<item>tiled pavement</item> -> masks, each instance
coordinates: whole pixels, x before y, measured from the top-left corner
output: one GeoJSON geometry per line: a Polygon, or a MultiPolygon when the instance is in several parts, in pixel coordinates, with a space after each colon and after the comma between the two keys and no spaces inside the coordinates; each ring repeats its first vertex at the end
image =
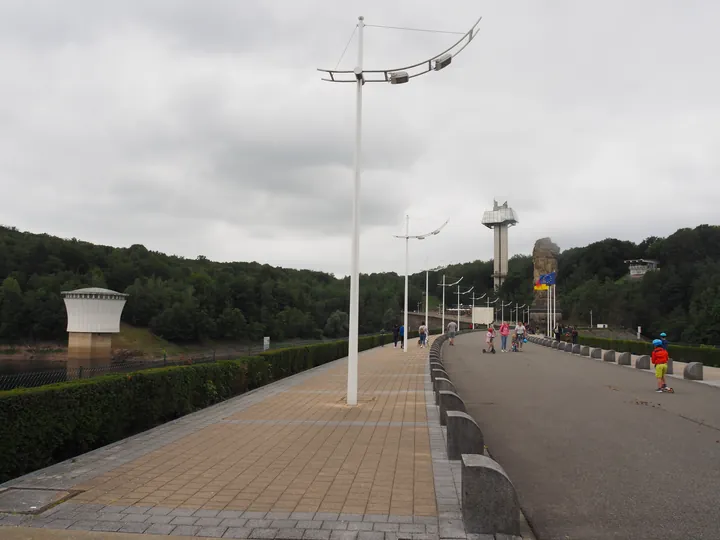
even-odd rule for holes
{"type": "Polygon", "coordinates": [[[427,349],[410,348],[408,354],[388,346],[360,354],[360,406],[351,408],[344,405],[347,363],[343,359],[267,386],[109,446],[1,485],[0,499],[20,488],[69,490],[75,496],[37,515],[0,514],[0,538],[5,525],[61,530],[83,530],[222,538],[337,540],[434,540],[440,538],[465,539],[465,535],[459,507],[459,464],[446,460],[444,430],[440,427],[427,368],[427,349]]]}

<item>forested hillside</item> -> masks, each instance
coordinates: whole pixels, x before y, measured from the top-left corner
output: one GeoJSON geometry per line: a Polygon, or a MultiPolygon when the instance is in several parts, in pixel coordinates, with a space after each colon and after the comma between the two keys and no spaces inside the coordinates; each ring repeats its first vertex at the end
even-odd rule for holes
{"type": "MultiPolygon", "coordinates": [[[[217,263],[200,256],[194,260],[151,252],[141,245],[115,248],[0,227],[0,342],[14,342],[65,339],[66,314],[60,292],[88,286],[105,287],[130,294],[122,319],[135,326],[148,327],[155,333],[173,342],[196,342],[206,340],[258,340],[267,334],[276,340],[346,336],[349,281],[322,272],[277,268],[255,262],[217,263]]],[[[664,331],[676,342],[720,344],[720,227],[703,225],[693,229],[681,229],[666,239],[650,238],[639,244],[612,239],[562,251],[559,261],[558,302],[567,321],[587,324],[592,309],[594,321],[632,328],[640,324],[649,335],[664,331]],[[661,269],[640,280],[629,280],[626,258],[650,258],[660,260],[661,269]]],[[[403,298],[403,277],[393,273],[363,275],[361,279],[360,332],[369,333],[399,322],[403,298]]],[[[532,299],[532,258],[527,254],[510,259],[509,274],[501,294],[505,302],[529,303],[532,299]]],[[[478,297],[492,289],[492,261],[476,261],[446,268],[448,283],[463,276],[461,291],[473,286],[478,297]]],[[[410,309],[424,300],[425,272],[410,276],[410,309]]],[[[430,274],[430,296],[442,297],[442,271],[430,274]]],[[[448,288],[446,304],[454,307],[458,297],[448,288]]],[[[469,304],[470,294],[460,300],[469,304]]]]}

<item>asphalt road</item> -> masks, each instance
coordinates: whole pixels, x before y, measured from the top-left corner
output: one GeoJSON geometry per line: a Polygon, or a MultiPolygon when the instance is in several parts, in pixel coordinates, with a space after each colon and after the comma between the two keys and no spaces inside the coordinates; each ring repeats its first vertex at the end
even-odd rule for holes
{"type": "Polygon", "coordinates": [[[483,431],[490,454],[506,469],[518,492],[521,504],[539,540],[581,540],[600,539],[683,540],[720,539],[720,389],[696,383],[668,378],[675,394],[655,394],[656,381],[652,374],[527,343],[521,353],[481,354],[483,334],[476,333],[458,337],[455,346],[444,345],[445,365],[468,409],[483,431]]]}

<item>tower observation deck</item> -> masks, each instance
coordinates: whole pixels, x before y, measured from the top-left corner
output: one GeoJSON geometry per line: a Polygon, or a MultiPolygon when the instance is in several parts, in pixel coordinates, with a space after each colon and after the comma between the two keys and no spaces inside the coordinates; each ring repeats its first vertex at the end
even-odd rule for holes
{"type": "Polygon", "coordinates": [[[495,290],[498,290],[502,285],[508,273],[508,231],[509,227],[518,224],[517,216],[514,210],[508,206],[507,201],[501,206],[495,200],[493,210],[484,212],[482,220],[483,225],[494,230],[494,268],[493,277],[495,290]]]}

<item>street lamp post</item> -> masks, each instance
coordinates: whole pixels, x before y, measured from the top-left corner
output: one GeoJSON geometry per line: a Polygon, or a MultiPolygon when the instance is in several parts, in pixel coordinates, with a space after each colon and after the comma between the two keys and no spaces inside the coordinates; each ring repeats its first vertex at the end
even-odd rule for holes
{"type": "Polygon", "coordinates": [[[505,322],[504,313],[504,307],[507,307],[511,305],[512,303],[513,302],[508,302],[510,303],[506,304],[503,302],[501,302],[501,317],[502,321],[500,322],[505,322]]]}
{"type": "Polygon", "coordinates": [[[356,87],[356,114],[353,199],[352,210],[352,229],[350,287],[350,303],[348,349],[348,371],[347,404],[353,406],[357,405],[358,380],[358,335],[359,313],[359,262],[360,206],[362,120],[362,87],[367,82],[388,82],[393,85],[407,83],[412,78],[434,71],[439,71],[451,64],[453,58],[465,49],[477,34],[481,18],[453,45],[441,53],[421,62],[407,67],[382,70],[363,70],[363,58],[364,16],[359,16],[358,21],[358,51],[356,67],[352,70],[317,69],[325,75],[322,80],[330,82],[355,83],[356,87]]]}
{"type": "Polygon", "coordinates": [[[485,292],[482,296],[478,297],[476,297],[473,293],[472,298],[472,308],[471,319],[473,327],[473,330],[475,327],[475,310],[474,312],[475,306],[475,302],[476,300],[480,300],[488,295],[485,292]]]}
{"type": "Polygon", "coordinates": [[[442,229],[446,226],[449,221],[449,219],[444,222],[440,227],[428,233],[420,235],[409,235],[409,216],[406,215],[406,235],[394,235],[395,238],[400,238],[405,239],[405,268],[404,313],[404,321],[405,335],[403,351],[407,353],[408,341],[407,337],[408,333],[408,312],[409,276],[409,240],[412,239],[423,240],[428,237],[439,234],[442,229]]]}
{"type": "Polygon", "coordinates": [[[460,296],[466,294],[470,292],[474,289],[474,286],[469,289],[468,290],[461,293],[460,290],[460,286],[458,285],[457,295],[458,297],[458,302],[457,306],[458,310],[457,315],[457,322],[458,332],[461,328],[460,323],[460,296]]]}
{"type": "Polygon", "coordinates": [[[425,325],[430,331],[429,324],[429,301],[428,303],[429,295],[429,272],[432,271],[434,272],[446,268],[443,266],[439,266],[431,269],[426,268],[426,277],[425,300],[425,325]]]}
{"type": "Polygon", "coordinates": [[[447,287],[451,287],[457,285],[462,281],[463,277],[460,277],[456,282],[449,284],[446,283],[446,277],[443,273],[443,282],[437,285],[441,285],[443,290],[442,303],[443,308],[442,311],[442,320],[441,318],[442,330],[444,333],[445,329],[445,315],[446,309],[445,296],[447,287]]]}

